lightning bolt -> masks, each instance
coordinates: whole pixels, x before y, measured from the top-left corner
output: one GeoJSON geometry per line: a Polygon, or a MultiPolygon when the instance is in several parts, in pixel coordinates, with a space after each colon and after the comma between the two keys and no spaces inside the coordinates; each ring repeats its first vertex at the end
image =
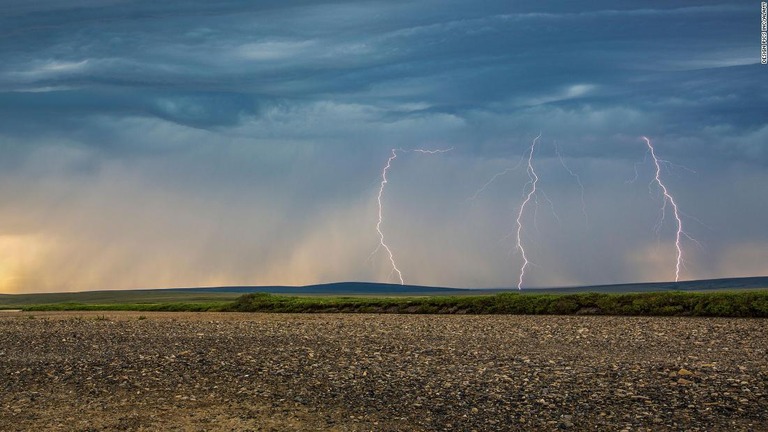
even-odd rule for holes
{"type": "Polygon", "coordinates": [[[443,149],[428,150],[422,149],[410,149],[406,150],[402,149],[397,149],[398,151],[407,152],[407,151],[420,153],[425,154],[436,154],[448,152],[453,150],[454,149],[452,146],[451,148],[443,149]]]}
{"type": "Polygon", "coordinates": [[[647,160],[648,153],[647,151],[643,158],[643,160],[639,162],[635,162],[633,165],[634,173],[634,177],[625,181],[625,184],[633,184],[638,180],[639,176],[638,166],[645,163],[647,160]]]}
{"type": "Polygon", "coordinates": [[[539,179],[533,166],[533,156],[536,145],[541,136],[541,131],[538,136],[533,141],[531,145],[527,160],[527,173],[530,179],[526,184],[526,190],[530,184],[530,189],[524,199],[520,207],[516,220],[517,227],[516,234],[516,249],[520,251],[523,261],[520,271],[517,287],[521,291],[525,274],[525,270],[530,263],[525,252],[521,236],[522,234],[522,218],[527,205],[531,200],[531,198],[536,196],[536,187],[539,179]]]}
{"type": "Polygon", "coordinates": [[[681,240],[683,236],[691,238],[683,229],[682,224],[681,213],[678,208],[677,204],[664,183],[661,179],[661,164],[667,161],[658,158],[654,148],[649,138],[642,136],[641,138],[645,141],[654,164],[655,168],[655,175],[654,180],[650,183],[656,183],[662,192],[663,196],[663,202],[661,210],[661,218],[659,222],[659,229],[664,220],[667,206],[668,203],[672,208],[676,224],[675,244],[676,250],[675,282],[679,282],[680,272],[683,259],[681,240]]]}
{"type": "Polygon", "coordinates": [[[386,251],[392,267],[392,274],[396,272],[401,285],[404,285],[404,279],[401,271],[397,266],[393,253],[390,247],[386,244],[384,234],[382,230],[383,218],[383,207],[382,198],[388,181],[387,174],[392,165],[393,161],[397,158],[399,152],[414,152],[424,154],[435,154],[447,152],[453,150],[452,147],[448,149],[427,150],[421,149],[405,149],[397,148],[391,150],[391,154],[386,163],[382,171],[379,191],[377,196],[378,210],[378,220],[376,226],[376,230],[379,237],[379,244],[370,256],[373,256],[381,247],[386,251]]]}
{"type": "Polygon", "coordinates": [[[566,163],[562,155],[556,142],[555,142],[554,146],[556,154],[560,162],[563,167],[576,181],[580,189],[581,208],[587,228],[589,227],[589,219],[588,214],[586,209],[585,194],[585,189],[583,184],[579,175],[572,170],[566,163]]]}
{"type": "Polygon", "coordinates": [[[469,201],[473,201],[493,183],[494,183],[496,179],[500,177],[516,170],[521,166],[524,159],[525,155],[522,155],[519,160],[517,164],[511,167],[507,168],[500,172],[496,173],[484,184],[467,200],[469,201]]]}
{"type": "MultiPolygon", "coordinates": [[[[539,177],[533,165],[533,160],[537,145],[541,137],[541,131],[534,139],[528,150],[524,152],[517,164],[495,174],[470,197],[470,201],[474,200],[500,177],[517,169],[525,162],[528,179],[523,189],[523,200],[516,217],[517,229],[502,238],[503,241],[513,236],[516,236],[515,248],[510,251],[519,251],[523,261],[520,271],[517,288],[522,289],[526,271],[529,265],[536,266],[528,259],[522,239],[523,229],[523,218],[529,204],[533,205],[533,223],[535,230],[539,233],[538,216],[539,198],[543,199],[549,206],[558,225],[562,226],[561,220],[555,209],[554,203],[538,185],[539,177]]],[[[576,181],[581,191],[581,208],[587,227],[590,226],[586,207],[584,186],[579,175],[568,167],[555,142],[555,151],[562,166],[576,181]]]]}
{"type": "Polygon", "coordinates": [[[383,213],[382,196],[384,192],[386,184],[388,183],[387,174],[388,171],[391,166],[393,160],[397,158],[397,149],[391,149],[391,155],[388,159],[386,164],[382,171],[382,178],[377,198],[378,206],[378,221],[376,225],[376,230],[379,236],[380,243],[374,253],[378,250],[379,247],[383,247],[387,253],[394,272],[396,272],[399,278],[401,285],[404,285],[404,280],[401,272],[397,266],[392,251],[385,242],[384,235],[381,229],[381,226],[383,222],[383,213]]]}

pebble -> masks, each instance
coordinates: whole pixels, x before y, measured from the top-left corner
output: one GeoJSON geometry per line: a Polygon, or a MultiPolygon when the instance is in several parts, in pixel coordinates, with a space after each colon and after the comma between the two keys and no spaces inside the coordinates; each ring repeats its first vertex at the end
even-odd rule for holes
{"type": "Polygon", "coordinates": [[[755,430],[768,424],[768,359],[764,345],[768,332],[765,320],[578,316],[324,315],[205,313],[75,313],[35,313],[36,320],[27,320],[24,313],[0,316],[0,430],[199,430],[216,431],[249,430],[429,431],[446,430],[489,431],[509,429],[540,430],[755,430]]]}

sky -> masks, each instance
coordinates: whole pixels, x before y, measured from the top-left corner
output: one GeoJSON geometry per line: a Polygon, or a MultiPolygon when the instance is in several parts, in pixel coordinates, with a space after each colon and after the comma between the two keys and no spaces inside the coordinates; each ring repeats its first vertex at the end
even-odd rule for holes
{"type": "Polygon", "coordinates": [[[516,287],[523,261],[516,243],[516,218],[531,184],[524,164],[534,138],[541,134],[531,159],[538,178],[536,194],[521,216],[521,242],[529,260],[523,288],[675,280],[675,222],[658,186],[642,135],[649,137],[662,161],[660,175],[679,208],[683,228],[681,280],[768,275],[768,66],[760,65],[760,2],[579,1],[286,1],[2,0],[0,14],[0,293],[15,293],[228,285],[300,285],[341,281],[399,282],[376,230],[382,171],[393,149],[452,149],[440,154],[399,151],[387,172],[380,228],[406,283],[458,287],[516,287]]]}

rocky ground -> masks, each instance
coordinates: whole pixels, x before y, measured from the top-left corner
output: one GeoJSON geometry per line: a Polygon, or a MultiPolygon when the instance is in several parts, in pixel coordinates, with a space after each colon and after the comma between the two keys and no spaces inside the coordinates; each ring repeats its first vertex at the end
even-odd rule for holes
{"type": "Polygon", "coordinates": [[[695,431],[768,430],[768,320],[728,319],[549,316],[291,315],[196,313],[16,313],[0,313],[0,431],[54,430],[77,431],[128,430],[183,430],[196,431],[283,430],[388,431],[415,430],[676,430],[695,431]]]}

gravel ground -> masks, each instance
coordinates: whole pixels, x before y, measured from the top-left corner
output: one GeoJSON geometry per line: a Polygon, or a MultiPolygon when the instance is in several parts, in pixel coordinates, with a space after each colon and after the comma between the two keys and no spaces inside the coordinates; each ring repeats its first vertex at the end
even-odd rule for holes
{"type": "Polygon", "coordinates": [[[768,320],[734,319],[550,316],[302,315],[211,313],[16,313],[0,313],[0,430],[137,431],[177,430],[196,431],[265,430],[399,431],[404,430],[591,430],[664,431],[768,430],[768,320]]]}

